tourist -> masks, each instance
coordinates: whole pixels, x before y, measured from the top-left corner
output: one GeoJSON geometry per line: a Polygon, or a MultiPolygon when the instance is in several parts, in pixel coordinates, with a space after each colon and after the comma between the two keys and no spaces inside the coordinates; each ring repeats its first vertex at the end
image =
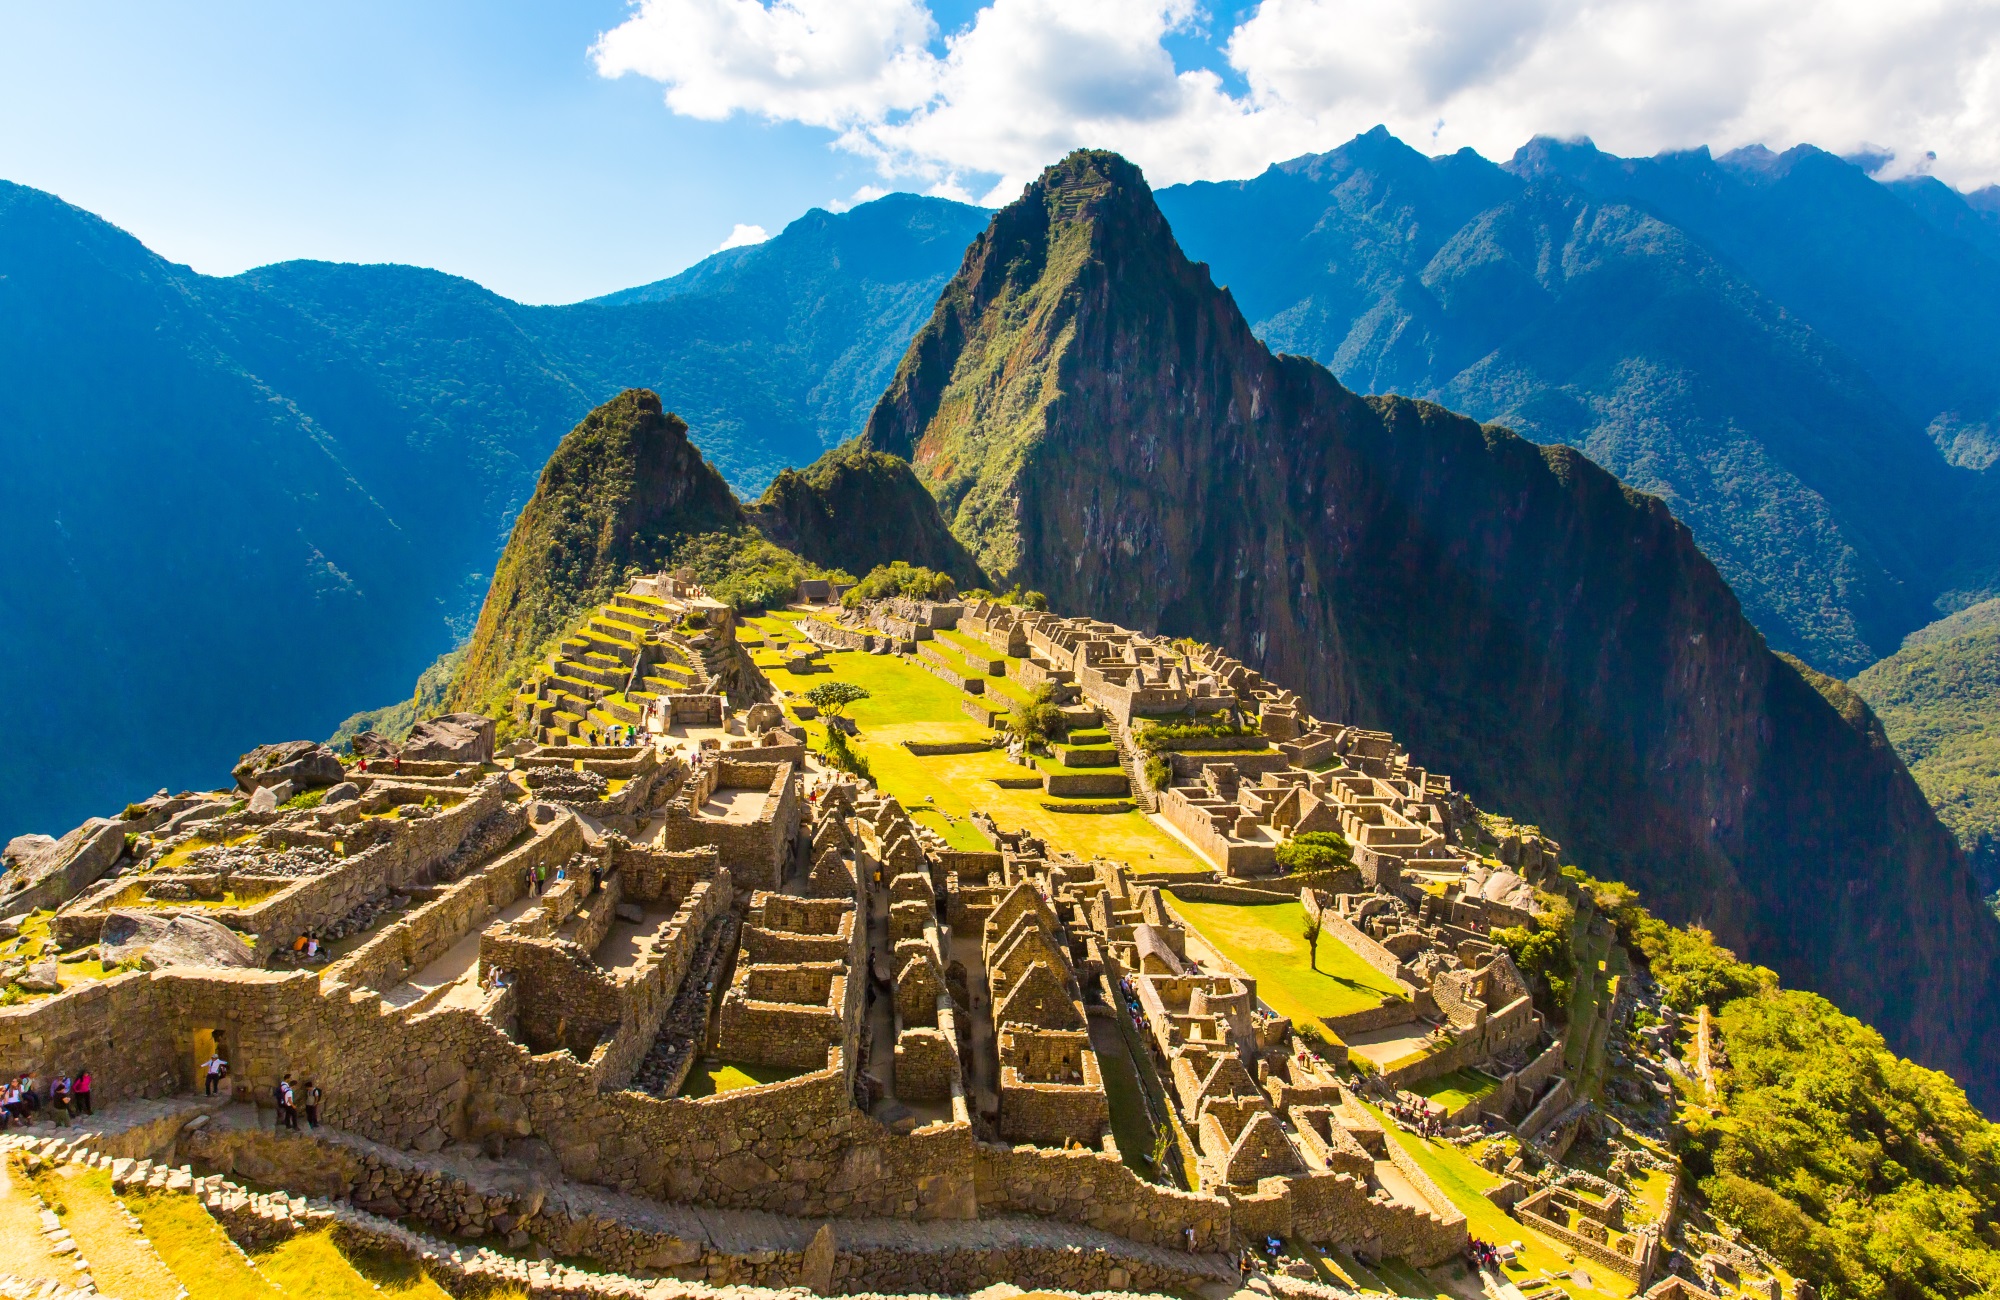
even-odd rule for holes
{"type": "Polygon", "coordinates": [[[88,1117],[94,1114],[91,1097],[92,1077],[88,1069],[83,1069],[73,1081],[71,1093],[73,1105],[80,1107],[80,1113],[88,1117]]]}
{"type": "Polygon", "coordinates": [[[529,896],[533,897],[539,895],[539,885],[535,868],[531,866],[526,869],[526,885],[529,896]]]}
{"type": "Polygon", "coordinates": [[[315,1082],[308,1080],[305,1085],[304,1096],[304,1108],[306,1121],[309,1127],[316,1131],[319,1125],[319,1108],[322,1097],[322,1090],[318,1088],[315,1082]]]}
{"type": "Polygon", "coordinates": [[[294,1104],[294,1094],[290,1077],[286,1076],[274,1086],[273,1096],[277,1111],[275,1128],[297,1130],[297,1119],[294,1104]]]}
{"type": "Polygon", "coordinates": [[[205,1095],[210,1096],[218,1095],[220,1081],[227,1071],[227,1061],[221,1057],[218,1049],[204,1064],[206,1075],[205,1095]]]}
{"type": "Polygon", "coordinates": [[[58,1127],[67,1127],[71,1118],[70,1105],[70,1081],[66,1075],[59,1075],[51,1082],[50,1093],[51,1118],[58,1127]]]}

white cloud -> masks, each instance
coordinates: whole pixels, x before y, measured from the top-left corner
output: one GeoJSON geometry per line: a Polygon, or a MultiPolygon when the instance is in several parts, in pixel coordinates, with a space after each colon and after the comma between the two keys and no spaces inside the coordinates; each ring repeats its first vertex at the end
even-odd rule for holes
{"type": "Polygon", "coordinates": [[[769,233],[761,225],[738,223],[733,228],[728,236],[714,251],[719,252],[734,248],[758,244],[770,239],[769,233]]]}
{"type": "Polygon", "coordinates": [[[1872,143],[1896,156],[1898,171],[1924,167],[1961,186],[2000,180],[2000,4],[1986,0],[1554,0],[1265,0],[1220,40],[1247,91],[1233,94],[1211,71],[1176,69],[1165,39],[1195,34],[1204,16],[1193,0],[990,0],[967,29],[942,41],[923,0],[636,0],[633,17],[601,38],[593,53],[604,76],[634,73],[661,81],[674,112],[713,119],[740,112],[828,128],[842,148],[874,160],[884,179],[999,202],[1066,149],[1087,144],[1121,149],[1157,183],[1252,174],[1269,162],[1334,145],[1380,121],[1415,144],[1505,157],[1533,134],[1590,135],[1611,151],[1637,155],[1677,147],[1810,142],[1842,153],[1872,143]]]}

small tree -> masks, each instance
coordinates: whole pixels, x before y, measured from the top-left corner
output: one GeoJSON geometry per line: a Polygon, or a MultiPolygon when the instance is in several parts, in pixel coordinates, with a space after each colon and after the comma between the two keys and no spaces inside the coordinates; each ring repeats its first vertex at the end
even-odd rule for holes
{"type": "Polygon", "coordinates": [[[1296,835],[1275,850],[1276,861],[1288,874],[1298,876],[1307,882],[1324,880],[1334,872],[1348,867],[1352,861],[1352,848],[1342,834],[1332,831],[1310,831],[1296,835]]]}
{"type": "Polygon", "coordinates": [[[841,717],[848,705],[870,697],[870,692],[861,686],[849,682],[833,681],[817,686],[807,693],[805,698],[827,717],[841,717]]]}
{"type": "Polygon", "coordinates": [[[1316,955],[1317,943],[1321,934],[1321,922],[1318,913],[1309,910],[1305,915],[1303,926],[1303,935],[1309,947],[1309,963],[1312,969],[1316,971],[1316,955]]]}
{"type": "Polygon", "coordinates": [[[1055,704],[1053,687],[1046,682],[1037,687],[1032,697],[1026,703],[1017,701],[1013,706],[1008,719],[1008,730],[1026,743],[1043,743],[1061,734],[1064,728],[1064,720],[1060,708],[1055,704]]]}

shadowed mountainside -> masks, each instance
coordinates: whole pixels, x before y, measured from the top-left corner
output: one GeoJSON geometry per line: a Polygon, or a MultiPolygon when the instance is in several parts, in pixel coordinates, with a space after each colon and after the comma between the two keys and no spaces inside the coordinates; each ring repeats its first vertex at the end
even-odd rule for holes
{"type": "Polygon", "coordinates": [[[1987,226],[1966,198],[1943,188],[1885,187],[1857,166],[1805,146],[1780,156],[1753,149],[1713,159],[1705,149],[1644,159],[1613,158],[1584,143],[1530,142],[1504,167],[1470,152],[1428,158],[1378,128],[1335,150],[1278,164],[1252,180],[1172,187],[1159,200],[1185,250],[1210,264],[1271,348],[1315,357],[1355,390],[1428,398],[1544,442],[1574,445],[1633,485],[1661,496],[1690,527],[1774,645],[1844,675],[1893,650],[1906,632],[1991,589],[1999,547],[1985,466],[2000,390],[1990,358],[2000,327],[2000,261],[1987,252],[1987,226]]]}
{"type": "Polygon", "coordinates": [[[950,574],[963,588],[978,585],[984,577],[965,548],[944,524],[936,504],[903,459],[848,444],[828,452],[803,471],[782,470],[751,511],[751,519],[768,538],[811,561],[862,575],[874,567],[900,560],[950,574]]]}
{"type": "Polygon", "coordinates": [[[1050,169],[976,241],[868,423],[865,445],[909,458],[958,534],[996,580],[1043,589],[1054,606],[1216,642],[1305,694],[1320,714],[1393,730],[1425,763],[1454,774],[1482,805],[1541,821],[1590,872],[1635,884],[1664,915],[1706,921],[1726,941],[1879,1027],[1897,1048],[1953,1073],[1990,1106],[1997,1045],[1990,992],[2000,937],[1960,854],[1857,696],[1769,651],[1724,581],[1662,502],[1627,488],[1569,447],[1542,447],[1420,401],[1358,398],[1313,361],[1270,353],[1207,270],[1183,256],[1137,170],[1115,155],[1083,152],[1050,169]]]}

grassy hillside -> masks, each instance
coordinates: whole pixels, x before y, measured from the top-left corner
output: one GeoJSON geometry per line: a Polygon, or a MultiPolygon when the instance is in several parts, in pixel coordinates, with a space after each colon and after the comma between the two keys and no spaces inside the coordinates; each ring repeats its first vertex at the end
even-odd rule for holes
{"type": "Polygon", "coordinates": [[[728,486],[688,440],[685,422],[663,410],[657,394],[631,389],[590,413],[560,444],[541,473],[536,492],[522,512],[502,554],[464,660],[453,677],[446,702],[449,708],[506,716],[508,696],[520,680],[523,666],[541,655],[560,632],[611,596],[632,572],[659,570],[694,535],[741,529],[744,513],[728,486]]]}
{"type": "Polygon", "coordinates": [[[2000,601],[1990,599],[1912,635],[1901,650],[1858,675],[1851,684],[1869,702],[1897,750],[1940,817],[1972,857],[1983,888],[2000,908],[2000,825],[2000,601]]]}

